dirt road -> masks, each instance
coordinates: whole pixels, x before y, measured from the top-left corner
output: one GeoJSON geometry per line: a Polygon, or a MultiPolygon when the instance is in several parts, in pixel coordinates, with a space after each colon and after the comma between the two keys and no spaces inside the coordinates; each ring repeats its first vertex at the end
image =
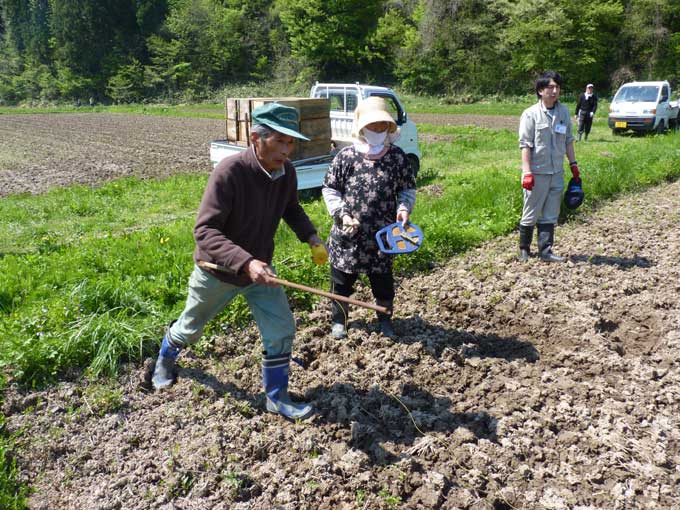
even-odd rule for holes
{"type": "MultiPolygon", "coordinates": [[[[396,306],[397,341],[378,335],[370,312],[352,309],[349,339],[341,342],[330,338],[328,305],[324,301],[300,326],[295,353],[305,361],[308,369],[292,368],[292,391],[314,401],[318,414],[310,421],[292,424],[266,412],[260,386],[259,339],[254,328],[205,339],[207,355],[198,356],[190,349],[181,354],[180,382],[165,394],[143,391],[144,367],[129,366],[115,383],[103,388],[81,383],[63,383],[42,392],[8,391],[4,407],[10,431],[17,431],[22,481],[34,487],[30,509],[243,509],[540,509],[607,510],[680,508],[680,181],[611,202],[587,217],[557,228],[557,252],[570,258],[567,263],[548,265],[533,258],[527,265],[515,261],[516,236],[496,239],[423,275],[401,279],[396,306]]],[[[364,287],[356,297],[371,299],[364,287]]]]}

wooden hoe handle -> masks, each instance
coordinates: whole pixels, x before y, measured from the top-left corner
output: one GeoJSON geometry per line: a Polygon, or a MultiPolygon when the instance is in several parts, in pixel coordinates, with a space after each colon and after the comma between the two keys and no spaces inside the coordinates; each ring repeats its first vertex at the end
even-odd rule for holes
{"type": "MultiPolygon", "coordinates": [[[[389,310],[385,307],[343,296],[311,287],[270,276],[270,279],[281,285],[316,294],[335,300],[344,302],[383,313],[388,314],[389,310]]],[[[227,269],[216,264],[204,261],[199,261],[198,264],[200,267],[207,268],[223,272],[228,272],[227,269]]]]}

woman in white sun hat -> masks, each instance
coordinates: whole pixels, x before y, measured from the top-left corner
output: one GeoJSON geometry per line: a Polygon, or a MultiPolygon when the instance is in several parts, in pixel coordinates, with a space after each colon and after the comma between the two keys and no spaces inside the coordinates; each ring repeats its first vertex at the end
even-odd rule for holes
{"type": "MultiPolygon", "coordinates": [[[[383,98],[372,96],[362,101],[355,110],[352,134],[355,142],[337,154],[327,173],[322,190],[327,208],[334,220],[328,243],[332,292],[350,297],[359,274],[367,274],[376,303],[387,308],[391,313],[378,313],[380,330],[385,336],[395,337],[391,316],[395,293],[392,269],[392,256],[379,250],[375,237],[377,231],[396,221],[406,223],[415,204],[416,192],[415,176],[402,149],[392,144],[399,136],[398,127],[383,98]]],[[[332,305],[332,335],[336,338],[346,338],[348,310],[347,303],[334,301],[332,305]]]]}

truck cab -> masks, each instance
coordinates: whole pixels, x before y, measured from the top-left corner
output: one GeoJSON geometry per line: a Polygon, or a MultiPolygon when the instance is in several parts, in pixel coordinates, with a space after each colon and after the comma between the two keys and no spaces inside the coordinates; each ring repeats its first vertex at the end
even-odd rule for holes
{"type": "Polygon", "coordinates": [[[354,114],[356,108],[360,101],[372,96],[378,96],[384,98],[391,113],[400,131],[400,136],[395,143],[406,153],[415,174],[419,171],[421,155],[419,150],[416,124],[409,119],[405,109],[394,91],[390,88],[370,85],[339,83],[317,83],[311,88],[310,98],[328,98],[330,102],[330,112],[332,139],[339,146],[345,146],[352,143],[351,132],[354,114]]]}
{"type": "Polygon", "coordinates": [[[627,130],[632,130],[636,132],[646,132],[653,131],[662,134],[667,128],[676,128],[678,113],[678,106],[677,101],[671,101],[671,88],[668,81],[636,81],[622,85],[618,90],[611,103],[609,110],[608,124],[614,135],[619,134],[627,130]]]}

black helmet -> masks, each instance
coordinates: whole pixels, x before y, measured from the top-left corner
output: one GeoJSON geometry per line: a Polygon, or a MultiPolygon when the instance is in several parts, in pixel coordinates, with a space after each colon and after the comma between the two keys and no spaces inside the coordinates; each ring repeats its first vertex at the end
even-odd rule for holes
{"type": "Polygon", "coordinates": [[[581,179],[571,178],[568,184],[567,189],[565,193],[564,199],[565,205],[567,208],[572,210],[578,208],[583,202],[585,196],[582,187],[581,179]]]}

